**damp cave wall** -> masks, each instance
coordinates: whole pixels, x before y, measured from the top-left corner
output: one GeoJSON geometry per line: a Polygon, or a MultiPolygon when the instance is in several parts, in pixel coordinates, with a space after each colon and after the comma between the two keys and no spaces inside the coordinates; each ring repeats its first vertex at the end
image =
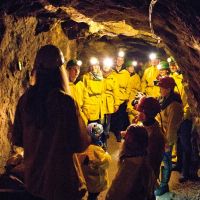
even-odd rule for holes
{"type": "Polygon", "coordinates": [[[76,57],[76,40],[69,40],[67,36],[64,33],[59,23],[58,25],[57,25],[50,30],[46,32],[42,32],[36,35],[37,18],[33,17],[29,17],[17,18],[8,15],[3,17],[3,19],[1,22],[1,27],[4,27],[4,32],[2,29],[0,45],[0,90],[0,174],[3,173],[5,163],[7,160],[11,150],[10,136],[15,112],[16,105],[19,98],[25,90],[29,85],[29,77],[34,63],[34,59],[36,55],[37,50],[42,46],[46,44],[53,44],[59,47],[62,51],[66,60],[72,57],[76,57]]]}

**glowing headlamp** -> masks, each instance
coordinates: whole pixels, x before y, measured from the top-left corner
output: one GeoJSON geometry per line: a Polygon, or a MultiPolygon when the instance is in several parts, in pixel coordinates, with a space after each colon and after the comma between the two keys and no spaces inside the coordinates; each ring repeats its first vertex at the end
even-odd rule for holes
{"type": "Polygon", "coordinates": [[[77,63],[78,66],[81,66],[82,65],[82,61],[80,60],[78,60],[77,63]]]}
{"type": "Polygon", "coordinates": [[[113,60],[112,59],[107,57],[107,59],[106,57],[103,61],[103,66],[111,68],[113,65],[113,60]]]}
{"type": "Polygon", "coordinates": [[[158,64],[157,67],[158,71],[159,70],[162,68],[161,64],[158,64]]]}
{"type": "Polygon", "coordinates": [[[119,51],[118,54],[119,57],[123,58],[125,56],[125,52],[123,51],[119,51]]]}
{"type": "Polygon", "coordinates": [[[98,65],[99,63],[98,59],[95,57],[91,57],[90,62],[91,65],[98,65]]]}
{"type": "Polygon", "coordinates": [[[132,64],[135,68],[136,67],[138,63],[136,62],[138,61],[133,61],[132,64]]]}
{"type": "Polygon", "coordinates": [[[150,61],[151,60],[155,60],[157,57],[156,53],[150,53],[149,56],[150,61]]]}
{"type": "Polygon", "coordinates": [[[168,63],[172,62],[172,60],[170,56],[168,59],[167,57],[167,61],[168,63]]]}

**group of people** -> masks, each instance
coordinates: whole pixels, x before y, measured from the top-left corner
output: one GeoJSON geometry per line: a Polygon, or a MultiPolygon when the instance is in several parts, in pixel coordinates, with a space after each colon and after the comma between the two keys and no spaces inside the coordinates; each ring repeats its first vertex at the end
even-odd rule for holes
{"type": "MultiPolygon", "coordinates": [[[[188,122],[189,112],[189,107],[186,100],[180,72],[174,60],[169,66],[175,65],[178,69],[170,72],[168,62],[163,61],[158,63],[157,58],[151,61],[152,66],[145,70],[142,78],[135,72],[132,62],[126,62],[124,68],[124,56],[118,56],[116,60],[116,66],[112,68],[105,64],[100,67],[98,60],[92,62],[87,73],[83,74],[83,80],[76,82],[81,69],[76,60],[71,60],[65,63],[63,55],[60,49],[53,45],[44,45],[37,53],[33,69],[33,75],[30,88],[23,94],[18,103],[16,111],[12,134],[12,140],[14,145],[24,148],[24,163],[25,167],[24,180],[27,190],[36,197],[48,200],[63,199],[77,200],[82,198],[88,190],[88,200],[95,200],[103,190],[108,189],[106,200],[130,200],[135,199],[140,200],[150,200],[169,191],[168,184],[172,168],[172,154],[174,147],[183,146],[181,138],[191,133],[185,131],[187,126],[189,132],[192,125],[188,122]],[[124,140],[120,154],[117,174],[109,188],[108,174],[107,170],[111,161],[111,157],[107,151],[107,142],[110,130],[114,133],[118,142],[124,140]],[[139,92],[145,94],[135,102],[139,92]],[[177,135],[178,131],[180,136],[179,145],[177,145],[177,135]],[[161,172],[160,185],[157,181],[161,172]],[[165,75],[164,70],[168,71],[165,75]]],[[[191,175],[188,168],[183,170],[183,179],[187,180],[191,175]]],[[[188,152],[182,158],[184,168],[188,152]]]]}

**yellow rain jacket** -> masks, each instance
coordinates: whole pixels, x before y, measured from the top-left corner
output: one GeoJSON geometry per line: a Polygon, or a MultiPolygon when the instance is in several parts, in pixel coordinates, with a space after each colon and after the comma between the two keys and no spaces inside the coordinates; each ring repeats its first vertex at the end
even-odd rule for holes
{"type": "Polygon", "coordinates": [[[119,84],[119,97],[120,105],[126,100],[128,100],[129,95],[127,90],[128,88],[128,84],[130,77],[130,73],[126,70],[124,69],[118,72],[117,71],[113,71],[113,74],[117,80],[119,84]]]}
{"type": "Polygon", "coordinates": [[[87,96],[86,89],[82,81],[80,81],[76,84],[75,84],[71,82],[69,82],[70,89],[71,95],[77,103],[79,107],[79,109],[81,116],[83,119],[85,124],[86,124],[87,126],[88,120],[82,109],[83,109],[83,103],[85,98],[86,100],[87,96]]]}
{"type": "Polygon", "coordinates": [[[172,74],[170,74],[170,78],[171,77],[175,80],[176,86],[174,89],[174,91],[180,94],[182,100],[183,102],[182,96],[184,96],[184,90],[183,83],[182,82],[183,78],[182,74],[176,73],[176,72],[172,74]]]}
{"type": "Polygon", "coordinates": [[[136,72],[134,75],[130,77],[128,85],[128,89],[127,89],[129,96],[129,100],[127,106],[127,110],[129,118],[130,123],[132,123],[132,121],[138,113],[132,105],[132,102],[135,98],[137,93],[140,92],[141,87],[141,83],[139,75],[136,72]]]}
{"type": "Polygon", "coordinates": [[[183,105],[184,113],[184,119],[191,119],[191,114],[189,106],[187,100],[187,96],[185,90],[186,89],[183,82],[182,83],[183,79],[183,75],[175,72],[175,73],[169,75],[173,78],[174,78],[175,82],[176,82],[176,86],[174,90],[178,93],[180,94],[183,105]]]}
{"type": "Polygon", "coordinates": [[[109,185],[108,172],[108,168],[110,164],[111,160],[111,156],[100,147],[95,145],[89,145],[89,146],[86,150],[86,151],[78,155],[81,165],[83,173],[85,178],[88,191],[92,193],[97,193],[107,189],[109,185]],[[88,162],[85,162],[87,158],[88,162]]]}
{"type": "Polygon", "coordinates": [[[83,76],[83,81],[85,88],[86,86],[87,97],[89,98],[84,99],[83,110],[84,114],[86,115],[87,119],[91,121],[101,119],[103,119],[104,114],[102,111],[102,102],[103,84],[103,79],[101,80],[96,80],[93,75],[89,72],[83,76]]]}
{"type": "Polygon", "coordinates": [[[103,109],[102,107],[104,115],[105,114],[111,114],[115,112],[116,111],[114,110],[118,108],[120,104],[119,95],[119,85],[117,80],[113,73],[112,72],[106,76],[104,74],[103,87],[104,89],[102,97],[103,109]]]}
{"type": "Polygon", "coordinates": [[[152,66],[148,68],[144,71],[144,72],[141,83],[141,90],[143,93],[147,93],[145,94],[149,96],[155,97],[155,98],[160,96],[160,92],[159,87],[154,85],[154,80],[156,80],[158,75],[159,75],[159,71],[156,66],[152,66]]]}

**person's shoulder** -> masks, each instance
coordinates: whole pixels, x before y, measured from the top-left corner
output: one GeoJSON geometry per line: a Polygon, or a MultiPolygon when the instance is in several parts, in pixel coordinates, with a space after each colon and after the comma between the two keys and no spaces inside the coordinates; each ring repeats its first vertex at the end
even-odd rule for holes
{"type": "Polygon", "coordinates": [[[129,74],[130,76],[130,74],[126,69],[122,69],[120,72],[120,73],[125,74],[129,74]]]}
{"type": "Polygon", "coordinates": [[[87,72],[83,75],[83,79],[87,78],[91,76],[90,73],[91,72],[87,72]]]}
{"type": "Polygon", "coordinates": [[[53,90],[50,94],[49,97],[49,99],[50,99],[56,102],[57,101],[59,103],[68,103],[75,104],[75,102],[73,98],[68,94],[62,90],[58,89],[53,90]]]}
{"type": "Polygon", "coordinates": [[[140,76],[136,73],[130,77],[132,78],[130,79],[136,80],[140,80],[140,76]]]}
{"type": "Polygon", "coordinates": [[[83,81],[79,80],[76,84],[76,86],[80,87],[84,87],[84,85],[83,81]]]}
{"type": "Polygon", "coordinates": [[[29,96],[33,94],[34,90],[34,87],[32,86],[29,88],[19,97],[18,104],[22,104],[26,101],[29,96]]]}

